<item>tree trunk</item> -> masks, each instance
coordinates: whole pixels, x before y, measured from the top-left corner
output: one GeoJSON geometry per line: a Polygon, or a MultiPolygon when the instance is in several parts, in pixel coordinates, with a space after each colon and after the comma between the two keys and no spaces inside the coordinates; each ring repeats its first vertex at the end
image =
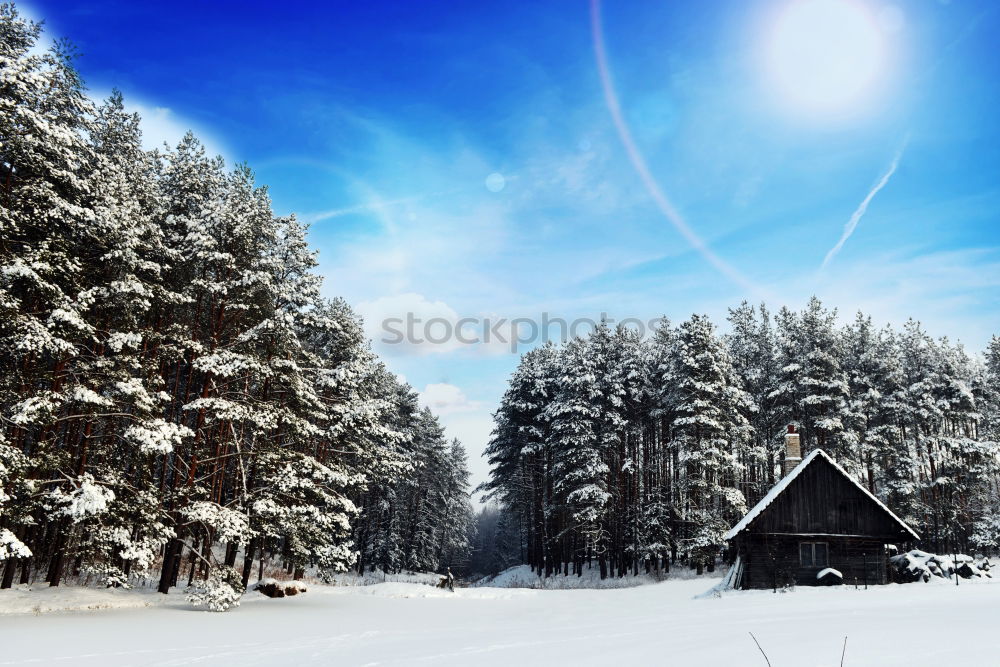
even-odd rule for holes
{"type": "Polygon", "coordinates": [[[242,570],[242,583],[245,589],[248,585],[249,580],[252,570],[253,560],[256,549],[256,539],[252,539],[248,545],[245,552],[242,570]]]}
{"type": "Polygon", "coordinates": [[[178,556],[181,548],[181,541],[177,538],[173,538],[166,544],[161,570],[161,574],[157,591],[163,594],[167,594],[175,581],[175,573],[178,556]]]}
{"type": "Polygon", "coordinates": [[[0,581],[0,589],[8,589],[12,587],[14,572],[19,559],[9,558],[4,569],[2,581],[0,581]]]}
{"type": "Polygon", "coordinates": [[[54,546],[48,574],[48,580],[50,587],[57,587],[63,577],[65,562],[65,550],[67,539],[67,519],[63,518],[55,527],[56,532],[54,546]]]}
{"type": "Polygon", "coordinates": [[[194,581],[197,563],[196,554],[196,545],[193,545],[189,550],[189,573],[187,585],[192,586],[194,581]]]}

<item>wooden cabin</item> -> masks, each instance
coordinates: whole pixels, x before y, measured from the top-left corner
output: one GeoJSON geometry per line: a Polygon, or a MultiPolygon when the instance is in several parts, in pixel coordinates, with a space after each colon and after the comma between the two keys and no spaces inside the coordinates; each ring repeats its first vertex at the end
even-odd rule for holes
{"type": "Polygon", "coordinates": [[[798,585],[815,585],[836,583],[873,585],[888,583],[887,545],[902,545],[920,540],[918,534],[819,448],[801,460],[799,434],[789,425],[787,436],[783,479],[726,535],[734,561],[730,585],[736,588],[762,589],[798,585]]]}

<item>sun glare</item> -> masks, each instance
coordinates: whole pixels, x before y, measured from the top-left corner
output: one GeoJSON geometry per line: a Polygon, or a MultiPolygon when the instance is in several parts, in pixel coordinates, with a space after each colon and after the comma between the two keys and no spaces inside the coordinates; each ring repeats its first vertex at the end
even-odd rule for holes
{"type": "Polygon", "coordinates": [[[843,115],[857,110],[872,90],[883,69],[885,58],[885,45],[878,23],[864,6],[851,0],[801,0],[790,4],[781,11],[767,36],[765,51],[767,75],[781,96],[781,103],[813,115],[843,115]]]}

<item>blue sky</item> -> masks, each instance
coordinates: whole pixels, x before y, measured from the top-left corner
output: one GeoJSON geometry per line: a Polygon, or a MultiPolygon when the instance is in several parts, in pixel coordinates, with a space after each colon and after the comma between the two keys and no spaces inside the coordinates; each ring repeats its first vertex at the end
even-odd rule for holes
{"type": "Polygon", "coordinates": [[[878,45],[877,63],[851,42],[829,54],[834,63],[849,63],[848,80],[871,63],[871,81],[845,106],[807,104],[774,82],[787,73],[803,91],[823,79],[769,55],[795,2],[607,3],[596,21],[588,2],[504,3],[220,3],[35,2],[23,6],[33,16],[46,19],[50,33],[70,38],[83,54],[78,66],[95,95],[117,86],[144,116],[148,142],[174,141],[189,127],[230,161],[247,161],[270,190],[276,210],[310,220],[328,296],[342,295],[367,317],[376,350],[440,412],[449,431],[467,442],[478,482],[487,465],[476,459],[489,433],[491,413],[518,358],[500,345],[387,345],[379,342],[381,319],[411,311],[423,317],[598,317],[685,318],[695,311],[708,313],[723,326],[726,308],[746,299],[799,308],[814,293],[849,317],[860,307],[881,323],[919,318],[933,334],[958,338],[977,352],[1000,327],[1000,122],[1000,59],[994,58],[1000,15],[989,2],[803,0],[850,5],[878,45]],[[720,271],[672,224],[666,203],[730,272],[720,271]],[[850,236],[825,268],[823,262],[866,197],[869,202],[850,236]],[[603,40],[607,79],[602,83],[594,36],[603,40]],[[608,101],[622,112],[617,126],[608,101]]]}

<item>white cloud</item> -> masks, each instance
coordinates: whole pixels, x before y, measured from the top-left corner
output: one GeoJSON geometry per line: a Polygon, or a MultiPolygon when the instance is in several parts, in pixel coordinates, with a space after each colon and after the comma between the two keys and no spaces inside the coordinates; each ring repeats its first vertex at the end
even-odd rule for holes
{"type": "MultiPolygon", "coordinates": [[[[365,332],[379,353],[389,356],[412,355],[439,355],[463,352],[474,355],[489,355],[511,353],[512,325],[510,319],[492,315],[463,316],[444,301],[433,301],[416,292],[406,292],[359,303],[357,309],[364,321],[365,332]],[[502,319],[502,326],[487,326],[502,319]]],[[[518,332],[526,328],[519,324],[518,332]]]]}
{"type": "Polygon", "coordinates": [[[212,156],[219,155],[226,157],[227,153],[218,140],[202,129],[198,128],[189,120],[180,116],[170,108],[146,104],[130,100],[126,94],[125,99],[126,108],[130,111],[138,113],[142,119],[140,124],[143,135],[143,145],[145,149],[161,148],[164,143],[174,147],[188,131],[193,131],[205,147],[208,154],[212,156]]]}
{"type": "MultiPolygon", "coordinates": [[[[208,156],[222,155],[229,163],[233,162],[221,141],[210,132],[199,126],[189,119],[179,115],[171,108],[144,101],[140,101],[123,91],[124,102],[127,112],[139,114],[143,148],[150,150],[162,148],[164,143],[172,147],[177,145],[188,131],[192,131],[205,147],[208,156]]],[[[110,91],[92,91],[88,94],[95,103],[99,105],[110,96],[110,91]]]]}
{"type": "Polygon", "coordinates": [[[426,355],[452,352],[460,343],[452,336],[440,343],[435,343],[445,332],[445,328],[452,332],[455,323],[460,319],[455,310],[442,301],[432,301],[420,294],[408,292],[359,303],[357,309],[364,320],[365,332],[380,352],[391,355],[404,354],[426,355]],[[446,324],[433,324],[427,328],[427,322],[442,322],[446,324]],[[424,336],[429,333],[430,341],[424,336]],[[412,326],[407,325],[408,321],[413,322],[412,326]]]}
{"type": "Polygon", "coordinates": [[[479,411],[484,407],[482,402],[470,400],[459,386],[446,383],[429,383],[419,394],[419,401],[422,406],[428,407],[436,414],[442,417],[462,413],[479,411]]]}

